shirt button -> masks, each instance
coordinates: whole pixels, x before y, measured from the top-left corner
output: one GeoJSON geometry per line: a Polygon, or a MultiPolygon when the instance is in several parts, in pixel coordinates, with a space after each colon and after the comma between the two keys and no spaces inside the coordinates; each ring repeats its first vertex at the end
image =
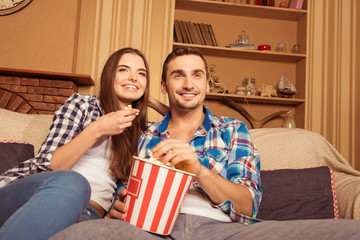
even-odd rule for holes
{"type": "Polygon", "coordinates": [[[189,231],[189,227],[185,227],[185,231],[188,232],[189,231]]]}
{"type": "Polygon", "coordinates": [[[87,209],[87,213],[90,217],[91,213],[89,210],[88,211],[87,209]]]}

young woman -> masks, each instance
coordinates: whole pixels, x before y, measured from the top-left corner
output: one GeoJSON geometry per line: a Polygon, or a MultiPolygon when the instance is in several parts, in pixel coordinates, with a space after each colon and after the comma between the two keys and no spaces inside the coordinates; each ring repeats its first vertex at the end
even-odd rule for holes
{"type": "Polygon", "coordinates": [[[26,161],[18,167],[7,171],[0,178],[0,186],[6,184],[0,191],[0,239],[47,239],[55,233],[79,220],[95,219],[103,217],[109,209],[118,181],[127,180],[130,171],[132,156],[137,154],[137,144],[142,131],[146,129],[146,118],[148,105],[163,114],[167,109],[164,105],[153,99],[149,102],[149,70],[147,62],[142,53],[136,49],[124,48],[112,54],[107,61],[102,71],[99,97],[76,94],[72,95],[56,112],[49,133],[38,154],[35,158],[26,161]]]}

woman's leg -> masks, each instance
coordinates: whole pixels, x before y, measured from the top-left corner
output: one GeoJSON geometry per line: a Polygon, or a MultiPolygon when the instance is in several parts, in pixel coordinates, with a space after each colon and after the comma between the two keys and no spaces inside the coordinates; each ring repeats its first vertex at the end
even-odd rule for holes
{"type": "Polygon", "coordinates": [[[72,171],[51,171],[37,174],[20,179],[13,182],[0,189],[0,239],[47,239],[57,232],[76,222],[83,210],[88,204],[90,196],[90,187],[86,179],[81,175],[72,171]]]}

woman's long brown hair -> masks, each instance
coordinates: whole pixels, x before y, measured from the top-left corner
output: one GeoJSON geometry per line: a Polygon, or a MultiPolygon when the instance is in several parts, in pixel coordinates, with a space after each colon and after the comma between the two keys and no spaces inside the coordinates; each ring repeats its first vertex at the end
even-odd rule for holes
{"type": "Polygon", "coordinates": [[[147,61],[143,54],[139,50],[130,48],[123,48],[113,53],[106,62],[101,75],[100,100],[101,106],[105,114],[116,111],[120,109],[117,96],[114,89],[114,80],[116,73],[118,63],[120,59],[124,54],[129,53],[137,54],[143,59],[147,72],[146,78],[147,80],[147,84],[144,95],[139,99],[132,103],[132,107],[140,110],[140,114],[134,120],[131,127],[126,128],[121,134],[112,136],[111,138],[112,162],[110,168],[115,175],[121,180],[127,180],[129,176],[132,162],[132,156],[137,154],[138,150],[138,141],[142,131],[144,131],[146,127],[148,101],[149,95],[149,69],[147,61]]]}

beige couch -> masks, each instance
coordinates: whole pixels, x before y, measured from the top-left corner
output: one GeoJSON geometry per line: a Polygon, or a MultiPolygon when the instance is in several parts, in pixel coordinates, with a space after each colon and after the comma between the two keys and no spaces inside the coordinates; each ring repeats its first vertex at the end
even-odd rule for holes
{"type": "MultiPolygon", "coordinates": [[[[339,210],[340,218],[355,219],[360,220],[360,173],[352,168],[342,156],[338,153],[334,147],[319,134],[309,131],[301,129],[267,128],[262,129],[255,129],[250,131],[253,141],[260,153],[261,157],[261,170],[286,169],[295,169],[310,168],[320,166],[328,166],[333,169],[335,178],[335,189],[339,210]]],[[[0,139],[21,141],[33,144],[36,152],[38,151],[43,141],[52,122],[52,116],[48,115],[35,115],[18,113],[3,109],[0,109],[0,139]]]]}

